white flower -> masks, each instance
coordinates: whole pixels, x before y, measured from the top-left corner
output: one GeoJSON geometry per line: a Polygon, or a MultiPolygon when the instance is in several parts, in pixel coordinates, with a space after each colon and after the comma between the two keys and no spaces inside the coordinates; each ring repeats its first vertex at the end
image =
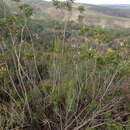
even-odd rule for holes
{"type": "Polygon", "coordinates": [[[122,42],[121,41],[120,46],[124,46],[124,43],[122,42]]]}

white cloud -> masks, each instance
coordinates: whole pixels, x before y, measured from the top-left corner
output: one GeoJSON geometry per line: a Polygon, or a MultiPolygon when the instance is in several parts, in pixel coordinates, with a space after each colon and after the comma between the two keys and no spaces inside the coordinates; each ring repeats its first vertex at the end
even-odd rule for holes
{"type": "MultiPolygon", "coordinates": [[[[94,4],[130,4],[130,0],[75,0],[75,2],[85,3],[94,4]]],[[[46,1],[50,1],[52,0],[48,0],[46,1]]],[[[64,0],[62,0],[62,1],[63,1],[64,0]]]]}

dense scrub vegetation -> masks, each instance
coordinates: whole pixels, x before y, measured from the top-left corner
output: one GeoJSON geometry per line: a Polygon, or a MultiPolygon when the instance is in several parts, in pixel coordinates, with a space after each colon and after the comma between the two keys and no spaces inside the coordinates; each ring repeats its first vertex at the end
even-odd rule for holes
{"type": "MultiPolygon", "coordinates": [[[[77,130],[122,130],[130,128],[130,107],[129,100],[130,102],[129,85],[130,81],[129,77],[130,73],[129,51],[130,33],[130,29],[111,28],[113,29],[108,28],[104,29],[98,27],[83,25],[82,22],[84,18],[83,12],[85,11],[83,7],[79,6],[80,16],[77,18],[79,25],[70,20],[62,22],[30,19],[33,12],[33,8],[26,4],[22,4],[18,2],[20,0],[15,0],[19,6],[18,13],[16,14],[9,12],[5,15],[1,11],[0,28],[0,101],[0,129],[3,130],[77,130]]],[[[53,2],[57,9],[67,9],[71,15],[71,2],[64,2],[62,3],[54,0],[53,2]]]]}

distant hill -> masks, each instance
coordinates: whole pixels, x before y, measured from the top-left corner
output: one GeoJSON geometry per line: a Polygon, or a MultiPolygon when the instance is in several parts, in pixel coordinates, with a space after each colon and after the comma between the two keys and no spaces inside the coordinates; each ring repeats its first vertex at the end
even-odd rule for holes
{"type": "MultiPolygon", "coordinates": [[[[72,20],[76,22],[78,18],[79,12],[77,9],[79,5],[83,5],[85,7],[85,11],[84,14],[85,18],[84,23],[90,25],[95,25],[104,27],[108,26],[116,26],[128,28],[130,27],[130,19],[129,21],[130,15],[130,5],[98,5],[100,6],[95,5],[85,4],[80,4],[77,3],[73,4],[73,9],[71,19],[72,20]]],[[[53,6],[51,2],[49,2],[41,0],[20,0],[23,2],[30,4],[34,9],[34,16],[31,18],[36,19],[43,19],[45,20],[50,19],[61,20],[65,20],[68,15],[68,13],[67,11],[63,11],[61,12],[60,10],[56,10],[54,6],[53,6]]],[[[6,0],[9,2],[7,2],[10,7],[11,8],[12,8],[17,5],[13,4],[10,0],[6,0]]]]}
{"type": "Polygon", "coordinates": [[[98,6],[94,6],[90,7],[90,10],[94,10],[94,11],[108,15],[113,16],[119,17],[130,18],[130,5],[100,5],[98,6]]]}
{"type": "Polygon", "coordinates": [[[127,8],[130,8],[130,4],[101,4],[100,6],[108,7],[121,8],[125,8],[123,7],[127,8]]]}

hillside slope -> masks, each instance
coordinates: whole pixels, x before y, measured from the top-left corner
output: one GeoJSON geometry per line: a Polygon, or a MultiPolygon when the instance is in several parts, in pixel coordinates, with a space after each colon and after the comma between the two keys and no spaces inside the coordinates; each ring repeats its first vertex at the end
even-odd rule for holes
{"type": "Polygon", "coordinates": [[[128,6],[123,6],[119,5],[115,6],[114,5],[112,6],[108,5],[107,7],[107,5],[103,6],[99,5],[101,6],[94,6],[90,7],[90,10],[96,11],[97,12],[102,13],[107,15],[119,17],[130,18],[130,7],[128,6]]]}
{"type": "MultiPolygon", "coordinates": [[[[90,25],[95,25],[105,27],[110,27],[116,26],[125,28],[129,28],[130,26],[130,19],[129,21],[130,15],[130,8],[129,8],[125,6],[121,6],[117,7],[113,6],[100,6],[84,4],[79,4],[75,3],[77,4],[73,4],[73,8],[71,16],[71,20],[77,22],[78,16],[79,16],[79,12],[77,9],[79,5],[83,5],[85,8],[84,17],[85,15],[84,23],[90,25]]],[[[34,14],[32,18],[35,19],[47,19],[64,20],[68,17],[69,13],[66,11],[56,10],[54,6],[53,6],[51,2],[47,2],[42,0],[23,0],[21,1],[30,4],[34,9],[34,14]]],[[[9,4],[9,6],[13,7],[11,3],[10,5],[10,0],[7,0],[9,4]]],[[[17,5],[12,4],[15,6],[17,5]]]]}

